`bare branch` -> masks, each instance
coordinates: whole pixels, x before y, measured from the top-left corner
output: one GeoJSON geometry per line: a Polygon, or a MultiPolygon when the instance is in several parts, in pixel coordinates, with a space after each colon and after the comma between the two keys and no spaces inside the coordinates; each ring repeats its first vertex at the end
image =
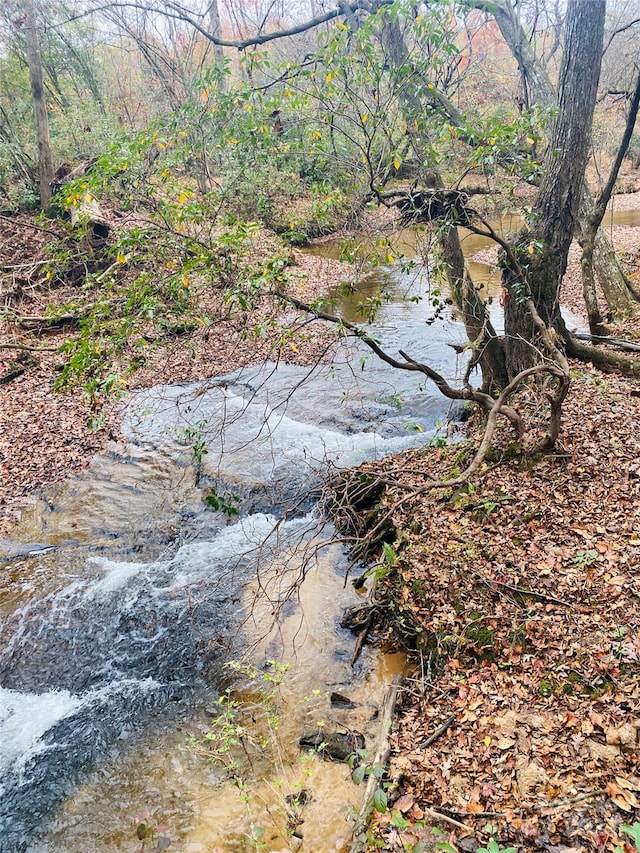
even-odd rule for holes
{"type": "Polygon", "coordinates": [[[217,46],[235,48],[240,51],[276,40],[300,34],[316,28],[347,13],[353,14],[360,10],[371,12],[392,4],[393,0],[376,0],[374,7],[364,0],[358,0],[349,4],[342,2],[338,8],[289,28],[259,35],[243,40],[227,40],[214,35],[185,9],[178,4],[170,2],[164,3],[161,8],[149,4],[133,2],[115,2],[98,5],[85,12],[67,18],[62,24],[77,20],[93,13],[106,11],[116,8],[132,8],[147,12],[153,11],[168,18],[182,21],[190,25],[204,37],[217,46]]]}

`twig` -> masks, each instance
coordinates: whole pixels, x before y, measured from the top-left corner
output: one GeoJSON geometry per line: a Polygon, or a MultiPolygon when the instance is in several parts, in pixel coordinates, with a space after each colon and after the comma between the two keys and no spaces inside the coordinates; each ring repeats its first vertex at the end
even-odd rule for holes
{"type": "Polygon", "coordinates": [[[476,831],[468,825],[456,820],[445,814],[437,811],[429,807],[425,807],[421,810],[427,815],[428,815],[436,820],[439,820],[450,824],[471,834],[472,834],[476,831]]]}
{"type": "Polygon", "coordinates": [[[424,742],[420,744],[418,748],[424,749],[430,746],[442,736],[455,720],[458,714],[454,713],[449,717],[439,726],[437,730],[430,735],[424,742]]]}

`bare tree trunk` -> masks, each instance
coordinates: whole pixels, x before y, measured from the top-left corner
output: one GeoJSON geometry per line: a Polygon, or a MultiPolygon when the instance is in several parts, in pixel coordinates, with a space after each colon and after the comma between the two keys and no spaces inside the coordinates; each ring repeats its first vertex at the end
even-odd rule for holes
{"type": "Polygon", "coordinates": [[[549,329],[564,330],[560,313],[559,292],[576,223],[591,139],[592,122],[600,71],[606,0],[568,0],[563,60],[558,89],[558,114],[553,122],[545,173],[533,211],[535,224],[531,230],[520,235],[516,251],[520,267],[525,270],[529,292],[523,291],[523,284],[516,270],[507,267],[503,278],[508,294],[505,310],[505,329],[508,372],[512,377],[541,360],[542,342],[538,340],[538,328],[526,306],[529,295],[539,315],[549,329]]]}
{"type": "MultiPolygon", "coordinates": [[[[222,39],[221,21],[219,11],[218,0],[212,0],[208,11],[211,35],[215,39],[222,39]]],[[[219,88],[222,92],[226,91],[227,85],[225,74],[224,51],[222,46],[214,42],[214,48],[215,62],[219,72],[218,83],[219,88]]]]}
{"type": "MultiPolygon", "coordinates": [[[[556,102],[556,92],[548,75],[535,56],[511,4],[502,0],[486,9],[493,14],[503,36],[529,85],[535,100],[545,106],[553,106],[556,102]]],[[[605,233],[599,228],[593,248],[593,269],[597,280],[601,287],[609,309],[614,318],[622,318],[637,309],[637,303],[617,260],[612,246],[605,233]]],[[[581,189],[581,206],[579,216],[581,222],[593,208],[593,197],[585,181],[581,189]]],[[[483,8],[488,4],[476,2],[469,4],[483,8]]],[[[592,277],[592,283],[586,285],[588,290],[596,285],[592,277]]]]}
{"type": "Polygon", "coordinates": [[[37,29],[36,15],[33,0],[24,0],[24,11],[25,19],[24,24],[35,124],[38,155],[38,171],[40,198],[40,203],[44,211],[48,209],[51,197],[51,184],[54,170],[51,149],[47,109],[44,92],[42,64],[37,29]]]}

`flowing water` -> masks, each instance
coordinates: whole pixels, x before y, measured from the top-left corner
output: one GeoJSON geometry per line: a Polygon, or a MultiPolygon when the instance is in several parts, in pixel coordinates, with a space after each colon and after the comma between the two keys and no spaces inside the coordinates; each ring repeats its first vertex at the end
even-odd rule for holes
{"type": "MultiPolygon", "coordinates": [[[[200,383],[158,387],[131,395],[123,412],[123,441],[95,459],[85,473],[50,491],[27,510],[0,552],[0,849],[5,853],[109,853],[142,849],[135,827],[142,822],[155,830],[146,850],[169,838],[170,849],[187,853],[223,853],[256,849],[324,852],[344,849],[349,830],[348,813],[361,799],[346,766],[300,752],[297,739],[305,732],[347,730],[364,733],[370,749],[376,730],[375,714],[402,658],[368,652],[352,667],[354,637],[337,626],[343,608],[361,601],[345,578],[349,561],[317,503],[327,472],[428,440],[455,412],[413,373],[402,374],[375,361],[363,347],[338,345],[332,363],[311,369],[270,363],[200,383]],[[207,732],[222,733],[227,722],[239,746],[218,763],[211,760],[207,732]],[[203,496],[212,488],[233,515],[204,508],[203,496]],[[226,662],[244,660],[249,667],[240,682],[231,681],[226,662]],[[231,682],[240,705],[235,723],[224,696],[231,682]],[[333,692],[347,695],[354,705],[347,709],[330,701],[333,692]]],[[[450,377],[463,369],[450,345],[464,342],[464,332],[448,308],[436,311],[426,265],[408,274],[391,267],[364,283],[364,295],[387,294],[373,331],[394,356],[401,348],[450,377]]],[[[361,319],[355,306],[363,292],[350,299],[341,297],[336,310],[349,319],[361,319]]]]}
{"type": "MultiPolygon", "coordinates": [[[[143,820],[180,852],[262,849],[338,850],[349,833],[344,810],[358,805],[361,791],[351,784],[347,764],[326,762],[300,752],[298,738],[319,728],[362,731],[370,746],[376,730],[375,714],[399,661],[367,652],[352,668],[354,637],[337,625],[344,607],[361,601],[345,578],[349,560],[316,503],[327,471],[387,454],[425,440],[452,415],[447,403],[425,389],[413,374],[399,377],[360,349],[338,346],[332,363],[311,369],[269,363],[202,383],[158,387],[130,395],[123,414],[123,442],[93,461],[89,469],[25,509],[0,562],[0,850],[32,853],[139,850],[136,825],[143,820]],[[218,699],[230,678],[225,661],[247,659],[254,669],[240,692],[243,734],[238,767],[231,775],[207,756],[206,732],[221,726],[218,699]],[[238,516],[204,508],[203,497],[212,487],[238,516]],[[346,694],[356,707],[346,710],[330,703],[331,692],[346,694]],[[283,675],[273,699],[265,699],[274,669],[283,675]],[[228,775],[252,780],[247,789],[228,775]]],[[[393,294],[377,322],[376,334],[396,351],[401,346],[450,375],[456,371],[455,352],[445,344],[463,339],[463,332],[447,311],[436,317],[428,299],[416,306],[405,303],[407,291],[424,289],[424,281],[396,275],[393,294]]]]}

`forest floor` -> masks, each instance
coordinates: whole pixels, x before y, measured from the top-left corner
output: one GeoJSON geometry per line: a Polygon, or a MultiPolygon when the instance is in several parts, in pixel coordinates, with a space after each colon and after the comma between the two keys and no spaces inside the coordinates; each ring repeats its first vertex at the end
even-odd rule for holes
{"type": "Polygon", "coordinates": [[[456,490],[423,491],[428,478],[445,479],[467,467],[482,432],[479,424],[470,428],[468,442],[410,453],[361,469],[399,485],[385,489],[382,513],[390,512],[395,530],[393,565],[382,569],[377,595],[392,623],[392,635],[407,646],[412,667],[397,706],[388,776],[392,784],[391,811],[378,816],[372,825],[385,850],[410,850],[420,839],[432,850],[434,821],[460,850],[472,850],[494,832],[501,843],[532,850],[571,851],[613,850],[624,841],[619,825],[640,820],[640,385],[574,364],[572,390],[565,404],[563,435],[555,453],[530,461],[509,453],[503,440],[478,477],[456,490]]]}
{"type": "MultiPolygon", "coordinates": [[[[413,666],[397,705],[389,770],[389,810],[371,823],[372,844],[387,850],[411,850],[421,841],[431,850],[437,839],[430,828],[437,824],[457,850],[473,850],[493,837],[521,848],[579,853],[594,850],[633,849],[619,827],[640,817],[640,383],[604,375],[587,365],[574,364],[572,390],[565,404],[562,437],[555,453],[526,462],[509,452],[509,438],[501,435],[487,467],[463,489],[445,494],[420,491],[428,474],[440,478],[465,465],[481,426],[471,423],[465,443],[392,457],[375,468],[398,481],[383,496],[396,528],[396,562],[380,582],[399,637],[406,643],[413,666]]],[[[107,407],[105,424],[95,433],[86,428],[89,405],[79,390],[53,392],[62,357],[56,350],[66,332],[3,323],[0,332],[0,535],[11,535],[10,526],[37,491],[84,468],[117,430],[119,403],[107,407]]],[[[270,342],[247,341],[237,334],[209,335],[203,329],[158,352],[131,386],[205,378],[271,354],[270,342]]],[[[47,238],[31,222],[0,218],[0,260],[14,283],[21,263],[38,256],[47,238]]],[[[309,298],[352,274],[343,264],[294,253],[301,298],[309,298]]],[[[13,307],[22,316],[40,316],[53,294],[27,281],[13,307]]],[[[610,233],[637,276],[640,228],[615,227],[610,233]]],[[[316,359],[325,351],[329,337],[321,331],[280,356],[294,362],[316,359]]],[[[582,314],[575,253],[564,286],[563,301],[575,314],[582,314]]],[[[616,207],[640,208],[637,196],[617,196],[616,207]]]]}

